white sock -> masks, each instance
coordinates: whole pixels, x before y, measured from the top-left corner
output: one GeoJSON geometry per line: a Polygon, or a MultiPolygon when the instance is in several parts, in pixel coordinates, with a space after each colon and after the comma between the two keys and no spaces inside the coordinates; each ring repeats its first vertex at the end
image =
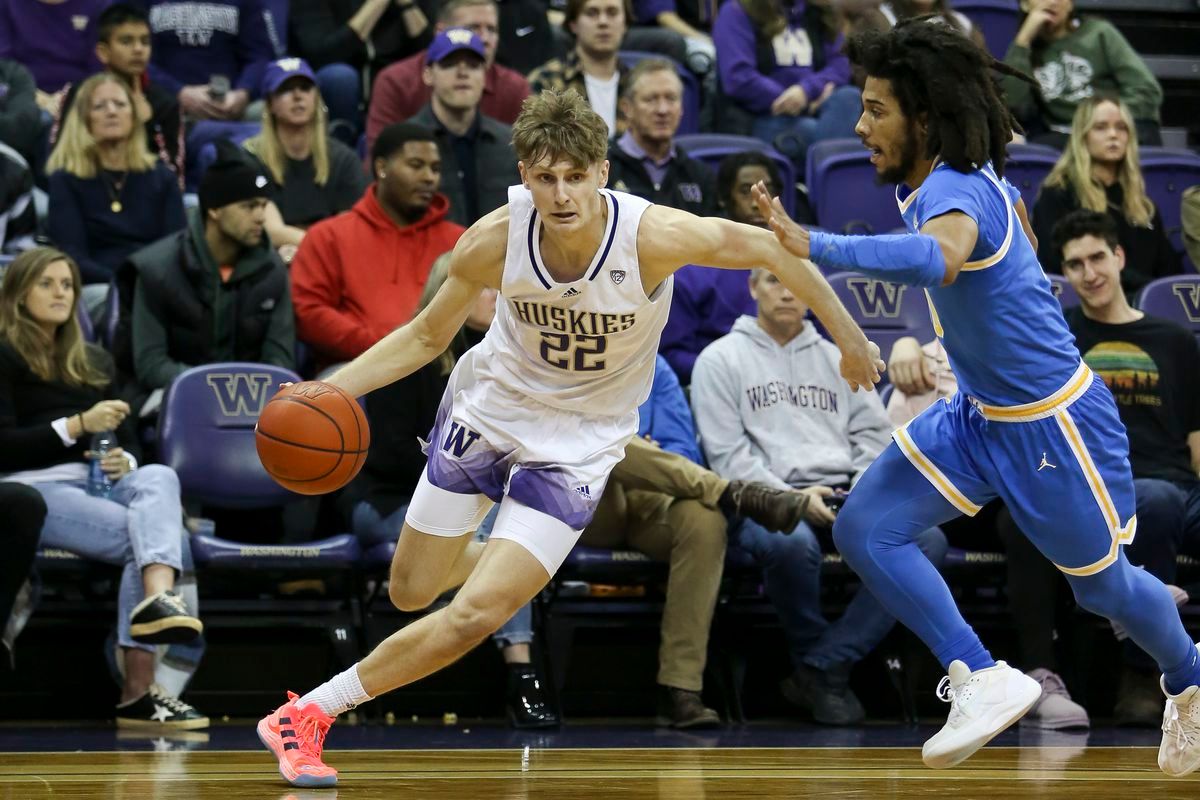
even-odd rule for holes
{"type": "Polygon", "coordinates": [[[373,698],[364,691],[355,665],[312,690],[296,702],[297,707],[302,707],[314,702],[325,714],[335,717],[373,698]]]}

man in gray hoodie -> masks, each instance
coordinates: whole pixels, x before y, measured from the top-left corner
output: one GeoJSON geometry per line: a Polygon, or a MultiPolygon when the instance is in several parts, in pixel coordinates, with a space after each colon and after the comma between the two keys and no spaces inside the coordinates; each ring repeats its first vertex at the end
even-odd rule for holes
{"type": "MultiPolygon", "coordinates": [[[[768,271],[756,268],[750,275],[750,291],[758,306],[757,317],[741,316],[728,334],[705,348],[694,363],[691,399],[703,448],[712,470],[725,478],[761,481],[776,488],[805,490],[823,496],[827,503],[811,503],[805,518],[788,536],[775,535],[748,519],[730,527],[729,544],[748,553],[763,570],[767,594],[779,613],[795,670],[780,686],[785,698],[810,712],[817,722],[840,725],[858,723],[866,714],[848,684],[849,670],[887,635],[895,621],[864,587],[837,621],[829,623],[820,611],[821,537],[828,543],[835,512],[830,506],[836,490],[849,488],[889,442],[892,429],[876,392],[851,392],[839,374],[839,351],[806,322],[807,308],[768,271]]],[[[921,550],[938,566],[946,553],[946,539],[938,528],[930,528],[916,539],[921,550]]]]}

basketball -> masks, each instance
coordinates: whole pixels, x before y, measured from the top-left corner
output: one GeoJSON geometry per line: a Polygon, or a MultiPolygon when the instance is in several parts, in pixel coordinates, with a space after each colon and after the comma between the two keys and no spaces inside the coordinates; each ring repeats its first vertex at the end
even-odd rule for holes
{"type": "Polygon", "coordinates": [[[286,386],[279,390],[264,407],[255,429],[256,446],[259,457],[268,474],[282,486],[299,494],[316,495],[332,492],[346,485],[359,471],[365,461],[370,441],[368,423],[359,403],[338,387],[319,381],[306,381],[286,386]]]}

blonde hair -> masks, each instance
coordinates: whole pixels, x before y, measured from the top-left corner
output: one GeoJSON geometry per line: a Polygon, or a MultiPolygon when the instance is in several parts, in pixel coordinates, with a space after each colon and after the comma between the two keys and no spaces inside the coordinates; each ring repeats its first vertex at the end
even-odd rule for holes
{"type": "Polygon", "coordinates": [[[1129,132],[1129,140],[1125,155],[1117,170],[1117,182],[1123,189],[1122,214],[1130,224],[1141,227],[1149,227],[1155,208],[1145,191],[1145,182],[1140,168],[1139,151],[1135,125],[1128,107],[1118,98],[1106,96],[1094,96],[1081,102],[1076,109],[1068,142],[1061,156],[1043,183],[1044,186],[1071,190],[1077,197],[1082,208],[1105,214],[1108,206],[1105,188],[1093,175],[1093,163],[1086,141],[1087,133],[1093,128],[1097,108],[1104,103],[1111,103],[1116,106],[1129,132]]]}
{"type": "Polygon", "coordinates": [[[127,169],[131,172],[145,172],[154,169],[159,159],[148,150],[144,126],[137,119],[133,95],[126,83],[117,76],[106,72],[91,76],[81,84],[73,102],[66,114],[58,140],[46,164],[46,173],[65,171],[79,178],[88,179],[97,177],[99,164],[96,141],[88,127],[87,121],[95,92],[102,84],[111,83],[120,87],[128,103],[132,120],[131,134],[126,141],[125,150],[127,169]]]}
{"type": "MultiPolygon", "coordinates": [[[[447,280],[453,251],[447,251],[436,258],[432,264],[415,312],[414,317],[420,314],[430,303],[447,280]]],[[[450,346],[433,361],[438,365],[440,374],[445,376],[451,373],[456,362],[459,352],[465,349],[465,343],[460,332],[453,340],[450,346]]]]}
{"type": "Polygon", "coordinates": [[[40,246],[20,254],[8,267],[0,284],[0,335],[24,360],[35,375],[45,381],[61,381],[72,386],[104,387],[110,383],[110,378],[92,362],[77,316],[82,284],[79,268],[73,259],[59,250],[40,246]],[[48,338],[44,329],[32,318],[24,304],[29,293],[50,265],[60,261],[67,263],[70,269],[74,289],[69,318],[57,328],[52,340],[48,338]]]}
{"type": "Polygon", "coordinates": [[[528,167],[545,159],[555,162],[564,159],[576,167],[585,169],[604,160],[608,149],[608,129],[606,123],[588,104],[586,99],[572,89],[562,91],[545,90],[524,100],[521,112],[514,124],[512,142],[517,157],[528,167]]]}
{"type": "MultiPolygon", "coordinates": [[[[261,132],[245,141],[243,147],[258,158],[270,173],[275,183],[280,186],[284,186],[287,158],[279,139],[274,118],[270,110],[270,97],[264,101],[261,132]]],[[[330,170],[327,133],[327,116],[320,90],[314,86],[315,102],[315,112],[308,125],[308,130],[316,184],[323,187],[328,181],[330,170]]]]}

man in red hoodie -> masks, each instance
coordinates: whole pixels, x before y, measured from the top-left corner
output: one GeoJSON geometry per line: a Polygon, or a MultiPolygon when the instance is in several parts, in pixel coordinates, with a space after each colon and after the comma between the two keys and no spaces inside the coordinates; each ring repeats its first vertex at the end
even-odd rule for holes
{"type": "Polygon", "coordinates": [[[465,228],[446,219],[450,201],[438,191],[442,162],[432,130],[405,122],[385,128],[373,144],[372,167],[375,181],[351,210],[321,222],[309,229],[290,268],[298,338],[313,348],[318,369],[352,359],[412,317],[434,259],[453,248],[465,228]]]}

